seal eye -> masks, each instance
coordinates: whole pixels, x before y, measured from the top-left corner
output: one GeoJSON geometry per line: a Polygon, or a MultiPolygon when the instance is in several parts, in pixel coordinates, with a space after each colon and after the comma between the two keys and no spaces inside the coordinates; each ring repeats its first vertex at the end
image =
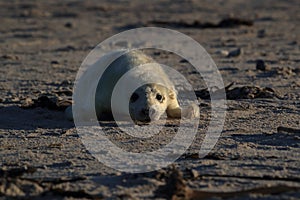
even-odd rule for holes
{"type": "Polygon", "coordinates": [[[162,95],[158,94],[157,93],[156,98],[158,101],[162,102],[163,99],[162,95]]]}
{"type": "Polygon", "coordinates": [[[131,104],[132,103],[136,102],[139,97],[139,95],[135,93],[133,93],[130,99],[131,104]]]}

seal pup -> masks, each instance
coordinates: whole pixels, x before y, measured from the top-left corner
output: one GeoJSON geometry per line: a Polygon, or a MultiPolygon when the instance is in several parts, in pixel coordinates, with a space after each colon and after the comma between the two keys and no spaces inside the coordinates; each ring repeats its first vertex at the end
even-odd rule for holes
{"type": "MultiPolygon", "coordinates": [[[[109,120],[113,119],[112,110],[112,102],[111,102],[113,91],[117,83],[125,73],[127,76],[128,83],[121,85],[121,89],[117,99],[114,110],[118,113],[119,116],[128,116],[128,105],[129,107],[129,113],[132,120],[137,121],[146,122],[158,120],[165,112],[169,118],[199,118],[199,107],[195,104],[191,104],[185,108],[180,108],[177,98],[177,93],[173,84],[161,66],[150,57],[138,50],[133,50],[129,51],[123,50],[110,53],[104,56],[104,60],[112,60],[112,62],[100,62],[100,64],[106,63],[110,64],[103,73],[97,85],[95,97],[95,109],[98,120],[109,120]],[[130,95],[126,91],[131,82],[130,80],[138,80],[147,83],[138,88],[130,95]],[[147,80],[158,80],[151,83],[147,80]]],[[[70,106],[66,111],[67,118],[72,120],[72,112],[70,106]]]]}

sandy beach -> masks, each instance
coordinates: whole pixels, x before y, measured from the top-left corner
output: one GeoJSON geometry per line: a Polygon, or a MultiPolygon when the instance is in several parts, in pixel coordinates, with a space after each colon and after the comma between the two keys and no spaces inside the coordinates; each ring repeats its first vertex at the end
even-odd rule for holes
{"type": "MultiPolygon", "coordinates": [[[[279,0],[251,1],[234,0],[200,1],[191,0],[177,1],[152,1],[148,3],[136,0],[128,1],[81,1],[77,0],[57,1],[7,1],[1,0],[0,6],[0,199],[192,199],[300,199],[300,27],[300,2],[296,0],[284,1],[279,0]],[[203,158],[199,158],[198,153],[209,125],[211,117],[211,104],[206,84],[186,60],[167,52],[156,50],[149,50],[144,52],[161,63],[171,66],[185,76],[194,89],[200,105],[200,118],[196,136],[188,150],[171,165],[155,171],[137,174],[121,172],[107,166],[97,160],[87,149],[78,135],[74,123],[66,119],[63,111],[72,101],[73,85],[80,65],[91,50],[104,40],[120,32],[131,29],[150,26],[166,28],[178,31],[187,35],[202,45],[212,58],[222,76],[227,96],[227,109],[225,121],[221,135],[213,149],[203,158]]],[[[178,120],[167,120],[167,127],[158,135],[149,139],[138,140],[120,132],[114,122],[104,120],[101,124],[108,138],[121,148],[130,152],[153,151],[170,142],[176,131],[178,120]]]]}

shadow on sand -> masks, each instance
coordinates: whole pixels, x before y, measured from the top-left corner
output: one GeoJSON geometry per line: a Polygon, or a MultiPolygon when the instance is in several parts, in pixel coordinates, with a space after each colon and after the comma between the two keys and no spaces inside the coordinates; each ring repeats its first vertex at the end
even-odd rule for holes
{"type": "Polygon", "coordinates": [[[70,128],[74,127],[73,122],[67,120],[64,115],[64,112],[58,111],[54,111],[43,108],[24,109],[17,106],[11,106],[5,107],[0,108],[0,129],[9,130],[34,130],[38,128],[52,129],[61,128],[70,128]]]}

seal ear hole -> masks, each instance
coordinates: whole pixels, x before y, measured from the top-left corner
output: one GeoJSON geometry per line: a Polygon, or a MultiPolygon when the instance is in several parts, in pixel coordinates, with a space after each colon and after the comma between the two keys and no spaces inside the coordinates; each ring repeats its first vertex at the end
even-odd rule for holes
{"type": "Polygon", "coordinates": [[[139,97],[140,96],[136,93],[133,93],[130,99],[130,102],[133,103],[137,101],[139,97]]]}

